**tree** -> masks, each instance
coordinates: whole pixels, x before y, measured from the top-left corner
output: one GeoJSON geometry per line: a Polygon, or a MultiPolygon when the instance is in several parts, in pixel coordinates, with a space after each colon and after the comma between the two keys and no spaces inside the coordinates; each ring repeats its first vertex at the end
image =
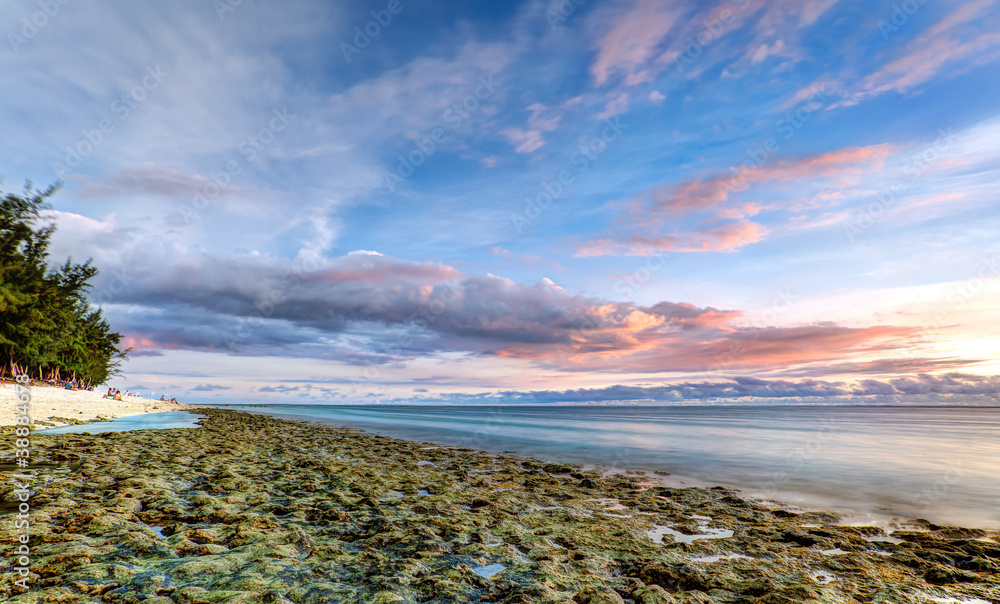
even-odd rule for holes
{"type": "Polygon", "coordinates": [[[55,225],[45,223],[41,212],[49,208],[47,201],[57,190],[56,184],[42,191],[34,190],[28,182],[22,194],[0,193],[0,377],[6,373],[26,373],[40,379],[58,379],[67,375],[86,386],[102,384],[118,373],[128,351],[120,349],[121,336],[113,331],[98,309],[94,309],[86,299],[86,293],[91,287],[89,282],[99,271],[89,261],[75,265],[70,258],[58,268],[51,268],[48,262],[48,249],[55,225]]]}

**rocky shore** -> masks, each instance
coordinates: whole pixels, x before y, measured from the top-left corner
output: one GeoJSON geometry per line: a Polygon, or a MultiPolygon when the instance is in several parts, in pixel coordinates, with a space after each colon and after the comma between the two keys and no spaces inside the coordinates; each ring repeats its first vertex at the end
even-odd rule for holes
{"type": "MultiPolygon", "coordinates": [[[[99,602],[165,604],[244,603],[562,603],[593,604],[867,602],[885,603],[1000,602],[1000,545],[997,532],[915,523],[886,535],[880,527],[841,527],[833,514],[779,511],[722,488],[666,488],[632,475],[607,476],[541,460],[392,439],[345,428],[334,428],[215,409],[201,409],[206,418],[201,428],[99,434],[32,435],[34,488],[31,498],[31,587],[27,592],[14,585],[13,558],[3,559],[0,599],[21,602],[99,602]]],[[[5,544],[15,543],[13,477],[13,437],[3,435],[0,536],[5,544]]]]}

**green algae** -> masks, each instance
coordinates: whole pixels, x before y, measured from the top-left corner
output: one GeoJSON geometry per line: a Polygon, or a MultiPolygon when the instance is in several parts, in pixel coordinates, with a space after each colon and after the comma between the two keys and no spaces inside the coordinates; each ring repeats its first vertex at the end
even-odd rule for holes
{"type": "MultiPolygon", "coordinates": [[[[22,593],[9,572],[0,577],[0,596],[29,604],[45,602],[198,603],[444,602],[601,604],[855,602],[923,603],[930,596],[1000,600],[1000,545],[986,539],[996,533],[926,524],[892,534],[902,542],[879,541],[880,528],[836,526],[833,514],[777,511],[725,489],[665,488],[642,483],[640,476],[603,476],[598,472],[507,455],[397,440],[356,431],[203,408],[203,428],[99,434],[33,435],[35,462],[73,463],[73,470],[56,474],[44,467],[27,470],[38,476],[32,501],[32,588],[22,593]],[[653,530],[666,527],[692,540],[650,539],[653,530]],[[493,564],[505,568],[487,579],[474,571],[493,564]],[[730,538],[698,538],[704,531],[732,531],[730,538]]],[[[0,528],[3,538],[14,539],[11,522],[0,528]]],[[[2,497],[7,504],[15,500],[8,489],[2,497]]],[[[13,442],[3,452],[11,459],[13,442]]]]}

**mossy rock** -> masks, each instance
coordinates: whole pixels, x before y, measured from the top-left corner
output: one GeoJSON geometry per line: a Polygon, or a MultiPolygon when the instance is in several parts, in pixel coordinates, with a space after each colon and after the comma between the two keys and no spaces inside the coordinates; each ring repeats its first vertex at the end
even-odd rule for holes
{"type": "Polygon", "coordinates": [[[674,565],[659,563],[654,563],[643,568],[640,574],[640,579],[647,584],[657,585],[669,591],[686,590],[709,591],[714,585],[708,575],[701,570],[686,564],[674,565]]]}
{"type": "Polygon", "coordinates": [[[369,601],[373,604],[390,604],[398,602],[406,602],[405,598],[392,592],[384,591],[372,595],[369,601]]]}
{"type": "Polygon", "coordinates": [[[567,465],[555,463],[551,463],[543,466],[543,470],[548,473],[555,474],[568,474],[573,472],[573,468],[567,465]]]}
{"type": "Polygon", "coordinates": [[[624,604],[622,597],[614,591],[598,587],[591,586],[583,589],[575,594],[572,601],[579,604],[624,604]]]}
{"type": "Polygon", "coordinates": [[[657,585],[649,585],[641,588],[633,592],[632,596],[636,604],[677,604],[678,600],[671,594],[666,591],[661,587],[657,585]]]}
{"type": "Polygon", "coordinates": [[[926,571],[923,578],[929,583],[940,585],[954,583],[974,582],[980,579],[975,573],[959,570],[951,567],[940,565],[935,565],[926,571]]]}

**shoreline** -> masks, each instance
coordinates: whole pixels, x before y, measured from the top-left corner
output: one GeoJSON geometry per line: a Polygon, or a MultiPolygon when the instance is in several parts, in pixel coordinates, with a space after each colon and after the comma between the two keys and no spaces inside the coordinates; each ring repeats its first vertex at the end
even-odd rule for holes
{"type": "MultiPolygon", "coordinates": [[[[64,594],[86,600],[173,602],[374,602],[617,603],[871,601],[921,604],[937,598],[990,601],[1000,598],[998,531],[931,525],[886,534],[878,527],[839,526],[835,515],[774,509],[725,488],[665,488],[629,475],[612,475],[527,457],[390,438],[349,429],[201,406],[202,428],[100,434],[32,435],[33,463],[60,464],[64,469],[34,467],[36,491],[32,497],[32,589],[19,600],[34,603],[64,594]]],[[[0,594],[17,595],[9,572],[0,579],[0,594]]],[[[0,533],[11,538],[12,523],[4,522],[0,533]]]]}
{"type": "MultiPolygon", "coordinates": [[[[121,402],[103,397],[103,391],[70,390],[35,383],[30,386],[29,416],[35,429],[57,427],[112,420],[122,417],[161,412],[193,409],[198,406],[181,403],[175,403],[137,396],[123,396],[121,402]]],[[[15,425],[17,399],[15,385],[11,382],[0,382],[0,434],[13,432],[15,425]]]]}
{"type": "MultiPolygon", "coordinates": [[[[311,421],[320,425],[347,426],[405,440],[431,440],[448,446],[466,446],[542,458],[558,463],[578,464],[612,473],[640,471],[669,487],[708,487],[720,485],[739,491],[742,497],[775,502],[800,509],[833,511],[855,524],[877,524],[888,528],[913,519],[927,519],[932,523],[1000,530],[1000,518],[993,513],[992,499],[986,495],[997,491],[992,486],[985,490],[970,489],[976,498],[966,500],[951,492],[951,506],[935,491],[933,500],[916,499],[918,487],[908,491],[894,490],[892,479],[902,484],[928,486],[920,492],[925,496],[932,484],[935,490],[942,486],[941,476],[924,471],[926,482],[905,474],[899,476],[885,471],[892,480],[877,483],[870,480],[857,483],[843,478],[831,480],[831,475],[779,474],[793,466],[788,455],[795,451],[794,462],[822,455],[803,455],[803,443],[825,440],[828,435],[817,430],[799,435],[797,448],[787,447],[785,463],[755,466],[749,471],[737,475],[726,462],[741,461],[734,456],[729,459],[721,456],[719,464],[706,465],[684,451],[682,443],[669,446],[682,448],[669,459],[657,459],[655,446],[649,449],[652,454],[608,441],[606,434],[602,447],[579,447],[570,441],[530,436],[521,441],[516,432],[502,430],[504,422],[499,408],[476,417],[478,424],[467,430],[449,430],[456,419],[469,419],[462,406],[455,414],[445,413],[449,420],[435,422],[437,414],[426,424],[403,421],[395,424],[396,416],[375,413],[358,415],[321,412],[307,416],[304,411],[314,406],[292,405],[295,411],[286,411],[279,406],[249,406],[242,404],[233,406],[235,410],[296,421],[311,421]]],[[[507,418],[514,423],[523,421],[523,415],[507,418]]],[[[864,466],[847,466],[865,472],[864,466]]],[[[715,413],[715,407],[699,409],[715,413]]],[[[880,464],[877,459],[869,459],[869,463],[880,464]]],[[[944,482],[949,491],[952,482],[944,482]]]]}
{"type": "MultiPolygon", "coordinates": [[[[540,460],[546,463],[566,465],[587,473],[598,472],[603,479],[627,476],[653,482],[657,487],[709,489],[716,487],[724,487],[743,499],[756,502],[765,507],[795,512],[799,514],[821,514],[838,517],[837,526],[879,527],[890,533],[894,530],[909,529],[923,530],[921,526],[930,525],[972,527],[1000,533],[1000,527],[950,521],[925,514],[920,517],[886,509],[873,510],[852,506],[850,502],[829,499],[825,496],[806,491],[794,491],[795,495],[803,496],[810,501],[795,501],[778,497],[762,497],[755,494],[753,488],[723,481],[716,481],[685,474],[663,472],[651,469],[618,467],[610,464],[571,461],[527,454],[509,450],[502,453],[519,458],[540,460]]],[[[344,428],[379,437],[390,438],[412,443],[417,442],[446,449],[469,448],[462,444],[434,441],[423,441],[384,434],[374,430],[325,422],[315,419],[309,420],[275,417],[263,411],[247,411],[242,410],[230,410],[237,413],[251,413],[282,420],[320,427],[344,428]]],[[[224,405],[208,405],[201,408],[228,410],[224,405]]],[[[501,453],[499,449],[481,449],[471,447],[486,453],[501,453]]],[[[179,409],[197,413],[199,405],[190,405],[191,409],[179,409]]],[[[77,422],[82,425],[104,421],[99,419],[88,422],[77,422]]],[[[258,406],[242,404],[237,406],[245,408],[258,406]]],[[[168,429],[152,427],[136,429],[168,429]]]]}

